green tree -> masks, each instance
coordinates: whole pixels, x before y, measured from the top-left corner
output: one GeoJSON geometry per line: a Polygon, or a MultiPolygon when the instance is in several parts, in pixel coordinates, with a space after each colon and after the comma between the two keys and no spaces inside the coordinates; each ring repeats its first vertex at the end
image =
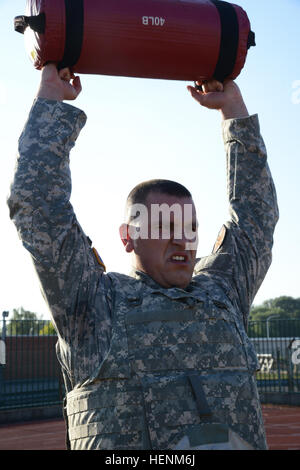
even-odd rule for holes
{"type": "Polygon", "coordinates": [[[53,325],[50,321],[46,321],[48,322],[44,322],[44,324],[40,330],[39,333],[40,336],[44,336],[55,335],[57,334],[55,329],[53,325]]]}
{"type": "Polygon", "coordinates": [[[252,337],[266,337],[269,331],[269,336],[294,337],[300,337],[300,298],[295,298],[287,296],[283,296],[264,301],[261,305],[255,306],[251,309],[249,320],[249,327],[248,334],[252,337]]]}
{"type": "Polygon", "coordinates": [[[282,319],[300,319],[300,298],[294,298],[286,296],[282,296],[277,298],[271,299],[265,301],[260,305],[252,307],[250,314],[250,320],[265,320],[271,315],[278,315],[282,319]]]}
{"type": "Polygon", "coordinates": [[[33,335],[38,334],[40,327],[41,315],[39,318],[38,314],[24,309],[22,306],[18,309],[13,309],[13,316],[8,322],[6,330],[6,335],[33,335]]]}

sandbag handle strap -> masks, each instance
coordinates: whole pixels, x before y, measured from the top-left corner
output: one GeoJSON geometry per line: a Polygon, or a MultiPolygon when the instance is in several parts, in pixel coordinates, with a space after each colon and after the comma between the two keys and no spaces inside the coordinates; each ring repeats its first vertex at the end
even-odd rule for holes
{"type": "Polygon", "coordinates": [[[202,85],[198,85],[196,81],[194,81],[194,88],[198,91],[202,92],[203,94],[203,89],[202,85]]]}
{"type": "Polygon", "coordinates": [[[34,31],[38,33],[44,33],[45,31],[46,20],[45,17],[45,13],[40,13],[39,15],[33,16],[23,16],[25,15],[18,16],[14,18],[14,30],[22,34],[24,34],[25,31],[28,26],[34,31]]]}
{"type": "Polygon", "coordinates": [[[217,9],[220,17],[221,27],[221,38],[219,56],[214,73],[214,78],[223,83],[226,78],[232,74],[235,64],[237,55],[239,40],[239,25],[236,11],[233,5],[225,1],[215,0],[211,0],[217,9]]]}
{"type": "MultiPolygon", "coordinates": [[[[256,46],[255,38],[255,34],[254,32],[250,30],[248,35],[247,48],[248,50],[251,46],[252,47],[256,46]]],[[[194,87],[199,91],[203,92],[203,90],[202,85],[198,85],[195,80],[194,85],[194,87]]]]}
{"type": "Polygon", "coordinates": [[[80,57],[82,48],[84,31],[84,0],[65,0],[65,44],[64,53],[62,58],[57,67],[59,71],[60,70],[65,67],[72,68],[78,61],[80,57]]]}

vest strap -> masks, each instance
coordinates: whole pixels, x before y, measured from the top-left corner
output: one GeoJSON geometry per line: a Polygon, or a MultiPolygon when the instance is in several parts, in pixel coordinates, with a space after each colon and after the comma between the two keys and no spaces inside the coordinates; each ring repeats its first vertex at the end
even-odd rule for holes
{"type": "Polygon", "coordinates": [[[201,421],[206,421],[211,419],[212,413],[208,404],[203,388],[200,376],[197,374],[188,374],[187,376],[191,385],[195,398],[199,415],[200,415],[201,421]]]}
{"type": "Polygon", "coordinates": [[[68,398],[64,397],[63,402],[63,416],[65,423],[66,428],[65,439],[66,448],[67,450],[71,450],[71,446],[69,436],[68,416],[67,413],[67,399],[68,398]]]}

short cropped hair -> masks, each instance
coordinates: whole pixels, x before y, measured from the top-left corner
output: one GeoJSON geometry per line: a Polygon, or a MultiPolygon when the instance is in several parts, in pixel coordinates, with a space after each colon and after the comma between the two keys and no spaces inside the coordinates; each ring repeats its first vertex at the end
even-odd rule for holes
{"type": "Polygon", "coordinates": [[[173,181],[161,179],[153,179],[141,183],[134,187],[129,194],[127,198],[127,206],[135,204],[145,204],[148,196],[150,192],[154,192],[173,196],[182,197],[192,197],[191,193],[184,186],[179,183],[173,181]]]}
{"type": "Polygon", "coordinates": [[[188,197],[193,198],[189,190],[181,184],[170,180],[160,179],[153,179],[141,183],[134,187],[129,194],[127,198],[126,207],[126,214],[128,215],[129,210],[132,205],[137,204],[146,204],[147,196],[152,192],[174,196],[176,196],[180,198],[184,197],[188,197]]]}

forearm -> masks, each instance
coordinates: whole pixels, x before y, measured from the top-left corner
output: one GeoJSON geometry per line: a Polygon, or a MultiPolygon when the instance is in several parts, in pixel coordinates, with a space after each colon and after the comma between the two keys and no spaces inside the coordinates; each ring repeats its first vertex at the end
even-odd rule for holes
{"type": "Polygon", "coordinates": [[[272,238],[273,232],[278,219],[278,209],[275,189],[272,177],[267,162],[267,154],[264,142],[261,136],[260,131],[259,123],[257,114],[246,118],[225,120],[223,123],[223,134],[227,157],[228,181],[228,192],[231,212],[233,219],[236,223],[247,225],[248,230],[250,230],[252,237],[257,240],[258,246],[267,244],[272,238]],[[251,230],[250,219],[255,225],[251,230]],[[256,233],[259,228],[260,234],[256,233]]]}
{"type": "Polygon", "coordinates": [[[252,302],[270,266],[272,258],[273,236],[275,227],[279,216],[275,189],[272,177],[267,162],[267,155],[265,146],[259,130],[259,124],[257,114],[247,118],[227,120],[223,122],[223,132],[227,156],[228,182],[228,191],[231,221],[227,225],[231,232],[230,242],[233,259],[233,281],[236,287],[245,324],[247,324],[247,319],[252,302]]]}

